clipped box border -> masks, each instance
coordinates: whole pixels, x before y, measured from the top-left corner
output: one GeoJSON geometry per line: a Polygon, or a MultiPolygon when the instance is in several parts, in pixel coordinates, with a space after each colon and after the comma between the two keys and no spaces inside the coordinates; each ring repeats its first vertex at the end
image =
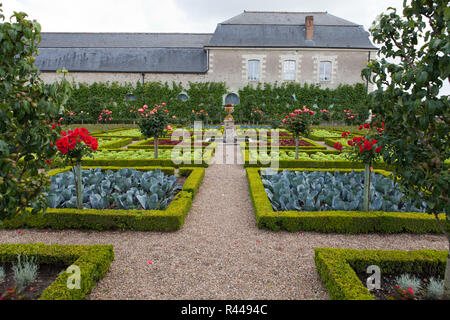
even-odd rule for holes
{"type": "Polygon", "coordinates": [[[448,252],[435,250],[414,250],[410,251],[396,250],[361,250],[337,248],[315,248],[314,259],[318,273],[329,294],[331,300],[374,300],[374,297],[358,278],[357,273],[365,273],[368,266],[373,265],[377,265],[382,273],[391,274],[414,273],[444,274],[448,252]]]}
{"type": "MultiPolygon", "coordinates": [[[[191,163],[184,163],[176,164],[170,159],[123,159],[119,160],[115,159],[83,159],[82,162],[83,166],[96,167],[114,166],[115,167],[144,167],[142,166],[169,167],[177,168],[184,167],[209,167],[210,163],[216,150],[217,143],[212,143],[203,149],[202,162],[191,159],[191,163]]],[[[136,149],[129,148],[125,149],[103,149],[103,151],[108,150],[114,152],[132,152],[140,149],[136,149]]]]}
{"type": "MultiPolygon", "coordinates": [[[[121,148],[128,145],[128,144],[132,143],[133,140],[130,138],[123,138],[125,139],[120,139],[116,141],[108,143],[106,143],[100,147],[98,147],[98,150],[109,149],[116,149],[121,148]]],[[[105,138],[101,138],[99,139],[103,139],[105,138]]],[[[109,139],[104,139],[107,140],[109,139]]]]}
{"type": "MultiPolygon", "coordinates": [[[[294,160],[278,160],[278,168],[287,168],[292,169],[301,168],[334,169],[362,169],[366,166],[361,162],[356,162],[345,160],[328,161],[316,160],[294,160]]],[[[270,167],[272,163],[262,163],[259,158],[255,163],[250,163],[249,150],[241,149],[242,153],[242,157],[244,160],[244,164],[243,164],[245,168],[255,168],[270,167]]],[[[340,152],[339,151],[331,150],[314,150],[316,149],[305,150],[299,149],[299,152],[315,153],[316,152],[331,153],[335,154],[340,152]]],[[[373,166],[374,169],[378,169],[382,170],[389,169],[389,166],[384,163],[375,163],[373,166]]],[[[279,151],[287,151],[281,149],[279,151]]]]}
{"type": "MultiPolygon", "coordinates": [[[[152,149],[155,147],[152,145],[148,145],[148,143],[153,142],[153,138],[149,138],[151,139],[146,139],[142,141],[136,143],[132,145],[127,147],[127,149],[132,150],[152,149]]],[[[217,145],[217,143],[210,141],[208,145],[209,146],[201,146],[202,150],[203,149],[214,147],[214,149],[217,145]]],[[[177,145],[160,145],[159,143],[158,148],[163,149],[171,149],[177,145]]],[[[191,139],[192,143],[191,146],[190,144],[191,149],[194,149],[193,139],[191,139]]],[[[200,141],[198,142],[204,142],[202,141],[198,140],[200,141]]]]}
{"type": "MultiPolygon", "coordinates": [[[[105,230],[113,229],[143,231],[175,231],[180,229],[184,224],[185,218],[191,207],[193,199],[196,194],[198,189],[202,182],[205,172],[205,168],[192,167],[188,168],[183,168],[183,175],[187,177],[182,189],[175,197],[165,210],[132,210],[106,209],[102,210],[92,209],[83,209],[81,210],[69,208],[59,209],[48,208],[45,214],[27,215],[20,215],[10,220],[4,220],[0,228],[9,229],[16,229],[21,227],[34,228],[75,229],[82,229],[105,230]]],[[[145,171],[159,169],[168,174],[173,174],[175,169],[166,167],[136,167],[133,169],[145,171]]],[[[53,175],[70,170],[70,166],[60,169],[56,169],[49,172],[49,175],[53,175]]],[[[119,170],[124,167],[101,167],[102,170],[119,170]]],[[[97,167],[82,166],[83,169],[92,169],[97,167]]]]}
{"type": "Polygon", "coordinates": [[[75,265],[80,268],[80,289],[71,289],[67,288],[67,281],[71,274],[64,272],[59,275],[42,293],[38,300],[80,300],[85,298],[95,286],[97,282],[105,276],[109,269],[111,263],[114,259],[113,245],[66,245],[54,244],[48,245],[40,243],[33,244],[0,244],[0,261],[5,262],[12,262],[16,260],[18,255],[36,256],[39,263],[54,264],[75,265]]]}
{"type": "MultiPolygon", "coordinates": [[[[439,227],[433,216],[427,213],[370,211],[371,212],[357,211],[274,211],[267,195],[259,172],[263,168],[247,168],[246,173],[249,185],[249,190],[255,213],[257,226],[262,229],[267,229],[275,231],[282,230],[286,230],[291,232],[302,231],[309,231],[327,233],[344,233],[348,234],[371,233],[383,233],[387,234],[398,233],[416,233],[420,234],[429,233],[441,234],[442,232],[439,227]]],[[[289,170],[298,171],[333,171],[350,172],[350,169],[322,169],[300,168],[289,168],[289,170]]],[[[446,229],[450,230],[450,224],[446,220],[445,214],[441,214],[440,219],[446,229]]],[[[391,173],[381,170],[376,170],[376,172],[386,175],[391,173]]]]}

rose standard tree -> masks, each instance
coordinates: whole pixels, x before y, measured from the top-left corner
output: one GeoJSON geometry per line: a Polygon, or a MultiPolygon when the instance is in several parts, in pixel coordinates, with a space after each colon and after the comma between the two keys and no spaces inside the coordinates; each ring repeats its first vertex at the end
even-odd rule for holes
{"type": "MultiPolygon", "coordinates": [[[[450,44],[449,40],[450,12],[447,0],[412,0],[409,5],[404,1],[403,17],[398,16],[395,9],[389,8],[387,13],[382,14],[370,30],[373,36],[374,42],[381,45],[380,53],[385,56],[376,61],[371,61],[362,72],[362,77],[376,85],[376,90],[371,94],[373,115],[385,121],[386,129],[380,140],[383,145],[382,155],[385,162],[392,166],[394,174],[399,177],[398,182],[406,196],[417,198],[425,202],[427,212],[435,217],[438,225],[447,238],[450,246],[450,235],[448,227],[450,203],[449,196],[450,175],[448,167],[444,162],[450,157],[449,136],[450,112],[448,96],[439,94],[444,82],[449,80],[450,66],[450,44]],[[439,213],[445,213],[447,222],[439,217],[439,213]]],[[[445,269],[444,299],[450,299],[450,254],[445,269]]]]}
{"type": "Polygon", "coordinates": [[[138,109],[138,112],[141,114],[142,118],[139,122],[139,126],[142,133],[146,138],[154,138],[154,156],[156,160],[158,157],[158,139],[166,134],[166,130],[169,131],[172,129],[169,124],[170,119],[169,112],[167,108],[165,102],[160,105],[155,105],[153,109],[149,111],[148,106],[144,105],[143,108],[138,109]]]}
{"type": "Polygon", "coordinates": [[[46,208],[46,201],[43,192],[50,182],[47,175],[43,169],[48,167],[47,163],[55,156],[56,152],[52,145],[57,141],[59,126],[52,131],[52,124],[60,117],[59,113],[71,92],[70,84],[63,75],[62,81],[47,85],[39,78],[39,71],[34,65],[38,44],[41,38],[40,34],[41,26],[35,21],[26,20],[27,15],[23,12],[15,13],[7,23],[0,6],[0,221],[6,218],[11,218],[20,213],[27,213],[26,207],[32,208],[31,213],[36,213],[46,208]]]}
{"type": "MultiPolygon", "coordinates": [[[[352,161],[361,161],[365,164],[364,189],[364,211],[370,211],[370,193],[371,173],[372,167],[376,161],[380,159],[380,155],[382,148],[380,141],[380,138],[384,131],[384,122],[382,128],[378,128],[376,124],[373,125],[372,129],[367,136],[354,137],[353,139],[348,141],[348,145],[351,147],[350,151],[347,155],[352,161]]],[[[371,128],[370,124],[360,125],[360,130],[364,129],[369,129],[371,128]]],[[[344,132],[342,137],[348,136],[348,132],[344,132]]]]}
{"type": "Polygon", "coordinates": [[[61,133],[61,137],[56,143],[58,150],[61,154],[61,157],[65,159],[67,164],[71,164],[76,188],[77,206],[78,209],[83,209],[82,198],[82,172],[81,165],[83,157],[89,156],[93,157],[92,152],[97,150],[98,146],[97,140],[93,137],[89,135],[89,131],[84,128],[77,128],[74,130],[69,130],[68,132],[62,131],[61,133]]]}
{"type": "Polygon", "coordinates": [[[296,145],[295,152],[295,159],[298,160],[298,151],[299,137],[301,134],[308,135],[310,130],[311,118],[316,112],[310,110],[305,106],[301,109],[297,109],[293,112],[286,115],[282,121],[288,131],[292,133],[295,138],[296,145]]]}

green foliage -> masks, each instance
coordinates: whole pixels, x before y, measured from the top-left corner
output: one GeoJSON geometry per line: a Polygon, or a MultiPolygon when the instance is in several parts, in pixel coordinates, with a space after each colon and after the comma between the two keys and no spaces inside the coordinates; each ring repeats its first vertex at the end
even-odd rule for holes
{"type": "Polygon", "coordinates": [[[77,116],[69,120],[80,122],[82,116],[84,121],[95,122],[103,109],[108,109],[114,112],[115,118],[110,123],[123,122],[125,118],[130,122],[137,118],[135,113],[129,110],[136,110],[144,105],[152,106],[164,102],[170,106],[171,115],[175,115],[177,119],[186,119],[190,117],[192,108],[198,111],[201,109],[208,113],[213,122],[222,122],[220,116],[223,108],[222,103],[222,96],[227,92],[225,84],[221,82],[191,83],[185,88],[179,83],[145,82],[143,86],[141,82],[134,84],[130,83],[120,84],[116,82],[109,82],[101,83],[97,82],[92,84],[80,83],[74,85],[74,91],[66,105],[66,109],[74,112],[77,116]],[[181,101],[176,98],[183,90],[187,93],[190,98],[186,101],[181,101]],[[130,102],[125,99],[127,94],[132,94],[136,97],[136,101],[130,102]],[[89,116],[80,115],[80,111],[89,112],[89,116]]]}
{"type": "Polygon", "coordinates": [[[343,110],[351,108],[359,113],[362,117],[366,117],[362,121],[366,120],[368,115],[367,102],[367,93],[365,85],[361,83],[353,85],[341,85],[335,89],[321,89],[319,86],[313,85],[295,83],[271,84],[267,83],[263,85],[259,84],[256,88],[249,85],[239,90],[240,104],[234,106],[235,110],[233,115],[238,122],[251,122],[251,109],[257,106],[265,114],[267,119],[274,117],[279,118],[288,113],[305,105],[312,110],[315,111],[318,118],[320,117],[319,109],[328,109],[331,115],[331,120],[344,120],[343,110]],[[295,94],[295,100],[292,98],[295,94]]]}
{"type": "MultiPolygon", "coordinates": [[[[329,168],[356,169],[363,168],[366,166],[361,162],[353,162],[346,160],[330,160],[323,158],[321,160],[313,159],[308,159],[304,158],[297,160],[274,159],[276,160],[279,168],[329,168]]],[[[257,162],[255,158],[251,158],[248,150],[242,149],[242,158],[245,160],[244,167],[270,167],[273,162],[267,160],[271,158],[261,158],[258,156],[257,162]]],[[[326,154],[338,154],[337,150],[312,149],[309,147],[300,147],[302,152],[309,153],[313,153],[322,152],[326,154]]],[[[373,167],[376,169],[390,169],[385,163],[376,163],[373,167]]],[[[267,150],[271,153],[270,149],[267,150]]],[[[93,161],[92,159],[87,161],[93,161]]]]}
{"type": "Polygon", "coordinates": [[[170,119],[168,110],[165,103],[161,105],[157,105],[151,110],[144,108],[148,106],[144,106],[142,110],[142,117],[139,121],[139,127],[143,136],[147,138],[158,138],[165,135],[170,119]]]}
{"type": "Polygon", "coordinates": [[[379,121],[384,121],[386,127],[382,139],[384,161],[392,166],[394,174],[400,178],[399,182],[406,194],[419,198],[427,203],[428,213],[446,212],[449,219],[450,200],[449,195],[450,175],[448,170],[444,165],[444,161],[450,157],[450,150],[448,142],[449,132],[449,105],[448,96],[438,94],[444,82],[448,80],[450,73],[450,45],[449,38],[450,18],[447,0],[432,1],[420,0],[413,0],[409,3],[404,2],[403,17],[399,16],[393,8],[388,9],[387,13],[382,14],[371,29],[374,42],[381,45],[380,53],[385,56],[377,61],[372,61],[362,72],[362,76],[378,87],[371,95],[373,110],[379,121]]]}
{"type": "Polygon", "coordinates": [[[444,273],[447,251],[425,250],[399,251],[372,250],[336,249],[328,248],[316,248],[314,259],[320,277],[332,300],[375,300],[367,288],[362,284],[356,273],[365,273],[368,266],[373,265],[379,266],[382,274],[391,274],[412,273],[434,275],[441,275],[444,273]]]}
{"type": "Polygon", "coordinates": [[[21,293],[24,289],[30,285],[36,280],[38,273],[39,265],[35,261],[35,256],[30,259],[25,254],[22,259],[20,253],[17,257],[17,263],[13,264],[12,268],[14,276],[13,277],[15,282],[15,286],[18,293],[21,293]]]}
{"type": "MultiPolygon", "coordinates": [[[[127,122],[132,122],[135,117],[135,113],[130,111],[133,105],[133,110],[146,104],[150,106],[165,101],[170,107],[171,115],[175,115],[178,123],[187,125],[181,122],[191,118],[193,109],[196,113],[202,110],[208,114],[209,120],[213,123],[222,123],[224,116],[223,97],[227,92],[227,88],[224,82],[191,82],[185,87],[178,83],[145,82],[143,87],[141,82],[121,84],[108,82],[104,83],[85,84],[85,83],[74,84],[74,91],[65,107],[76,115],[66,119],[75,122],[87,121],[95,122],[103,109],[111,109],[116,117],[110,123],[127,122]],[[177,100],[177,96],[183,91],[187,93],[190,98],[186,101],[177,100]],[[137,100],[131,103],[125,100],[125,95],[132,93],[137,100]],[[83,110],[85,114],[79,114],[83,110]]],[[[366,86],[362,83],[354,85],[341,85],[336,89],[321,89],[317,86],[297,83],[266,85],[253,88],[249,86],[239,89],[240,105],[235,105],[233,116],[237,122],[252,122],[251,109],[257,106],[264,112],[266,121],[278,127],[283,115],[305,105],[318,112],[320,107],[329,109],[332,120],[344,120],[343,110],[351,107],[358,112],[358,118],[360,122],[366,121],[368,115],[366,86]],[[296,97],[296,102],[291,98],[294,93],[296,97]]],[[[316,112],[318,119],[320,114],[316,112]]]]}
{"type": "MultiPolygon", "coordinates": [[[[360,172],[352,171],[348,173],[313,171],[294,171],[284,170],[278,173],[266,168],[261,174],[263,185],[275,211],[328,211],[335,210],[354,211],[363,210],[363,197],[364,175],[360,172]]],[[[391,211],[424,212],[423,204],[417,201],[402,200],[403,195],[394,184],[393,180],[379,174],[373,173],[371,178],[373,187],[370,193],[372,201],[370,208],[373,211],[391,211]]]]}
{"type": "MultiPolygon", "coordinates": [[[[124,168],[115,172],[111,170],[102,170],[101,168],[82,170],[82,178],[83,190],[82,195],[83,207],[86,209],[104,209],[113,205],[125,210],[133,209],[154,210],[165,209],[168,203],[181,188],[176,182],[176,177],[166,175],[159,169],[145,172],[124,168]]],[[[52,182],[48,192],[47,202],[50,208],[76,208],[75,186],[73,176],[68,172],[63,172],[51,177],[52,182]]]]}
{"type": "Polygon", "coordinates": [[[114,259],[113,245],[57,245],[59,244],[48,245],[37,243],[35,244],[0,244],[0,262],[12,262],[16,259],[17,255],[23,255],[34,256],[40,264],[75,265],[80,268],[81,275],[81,280],[80,289],[69,289],[67,286],[67,281],[70,274],[65,272],[61,273],[43,292],[39,299],[42,300],[79,300],[84,299],[95,286],[98,281],[104,277],[109,269],[111,263],[114,259]]]}
{"type": "MultiPolygon", "coordinates": [[[[281,230],[286,230],[291,232],[302,231],[309,231],[329,233],[344,233],[348,234],[371,233],[384,233],[388,234],[397,233],[442,233],[442,230],[435,224],[435,219],[426,213],[394,212],[372,212],[350,211],[328,211],[320,212],[314,211],[310,212],[288,211],[278,212],[274,211],[266,192],[259,171],[261,169],[253,168],[247,168],[246,170],[250,193],[255,213],[257,224],[259,228],[272,230],[276,231],[281,230]]],[[[346,169],[300,169],[296,168],[290,170],[301,171],[334,171],[349,172],[352,170],[346,169]]],[[[450,223],[446,223],[444,215],[439,215],[440,220],[446,230],[450,230],[450,223]]],[[[379,173],[390,174],[380,170],[379,173]]]]}
{"type": "Polygon", "coordinates": [[[37,171],[41,168],[47,167],[46,160],[51,160],[55,154],[55,149],[51,146],[56,142],[58,130],[52,130],[51,123],[55,121],[62,106],[68,98],[70,93],[70,84],[64,79],[51,85],[46,85],[39,77],[39,71],[34,64],[38,44],[41,38],[40,34],[41,26],[35,21],[26,20],[27,15],[22,12],[14,14],[9,22],[3,22],[5,18],[0,7],[0,221],[6,217],[12,217],[28,206],[33,208],[33,214],[45,207],[45,199],[41,194],[42,188],[49,184],[44,173],[37,171]]]}

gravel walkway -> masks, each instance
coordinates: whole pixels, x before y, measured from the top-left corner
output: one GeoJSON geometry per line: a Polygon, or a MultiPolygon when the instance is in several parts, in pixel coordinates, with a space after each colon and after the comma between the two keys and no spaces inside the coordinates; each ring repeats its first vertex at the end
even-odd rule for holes
{"type": "MultiPolygon", "coordinates": [[[[257,229],[249,193],[245,172],[242,166],[234,164],[213,164],[206,171],[206,175],[182,230],[172,233],[150,232],[98,232],[25,230],[19,235],[17,230],[0,231],[0,242],[19,243],[33,242],[71,244],[113,244],[116,257],[107,276],[101,280],[90,295],[90,299],[295,299],[327,299],[328,295],[316,271],[313,259],[314,247],[341,247],[363,249],[447,249],[444,237],[433,235],[351,235],[275,232],[257,229]]],[[[233,146],[226,146],[228,155],[233,146]]]]}

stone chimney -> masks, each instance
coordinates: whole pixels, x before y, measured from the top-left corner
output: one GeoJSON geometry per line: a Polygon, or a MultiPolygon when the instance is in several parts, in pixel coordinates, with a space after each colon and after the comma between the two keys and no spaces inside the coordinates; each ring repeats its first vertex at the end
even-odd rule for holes
{"type": "Polygon", "coordinates": [[[313,39],[314,31],[314,20],[313,16],[306,16],[305,18],[306,36],[306,40],[311,40],[313,39]]]}

